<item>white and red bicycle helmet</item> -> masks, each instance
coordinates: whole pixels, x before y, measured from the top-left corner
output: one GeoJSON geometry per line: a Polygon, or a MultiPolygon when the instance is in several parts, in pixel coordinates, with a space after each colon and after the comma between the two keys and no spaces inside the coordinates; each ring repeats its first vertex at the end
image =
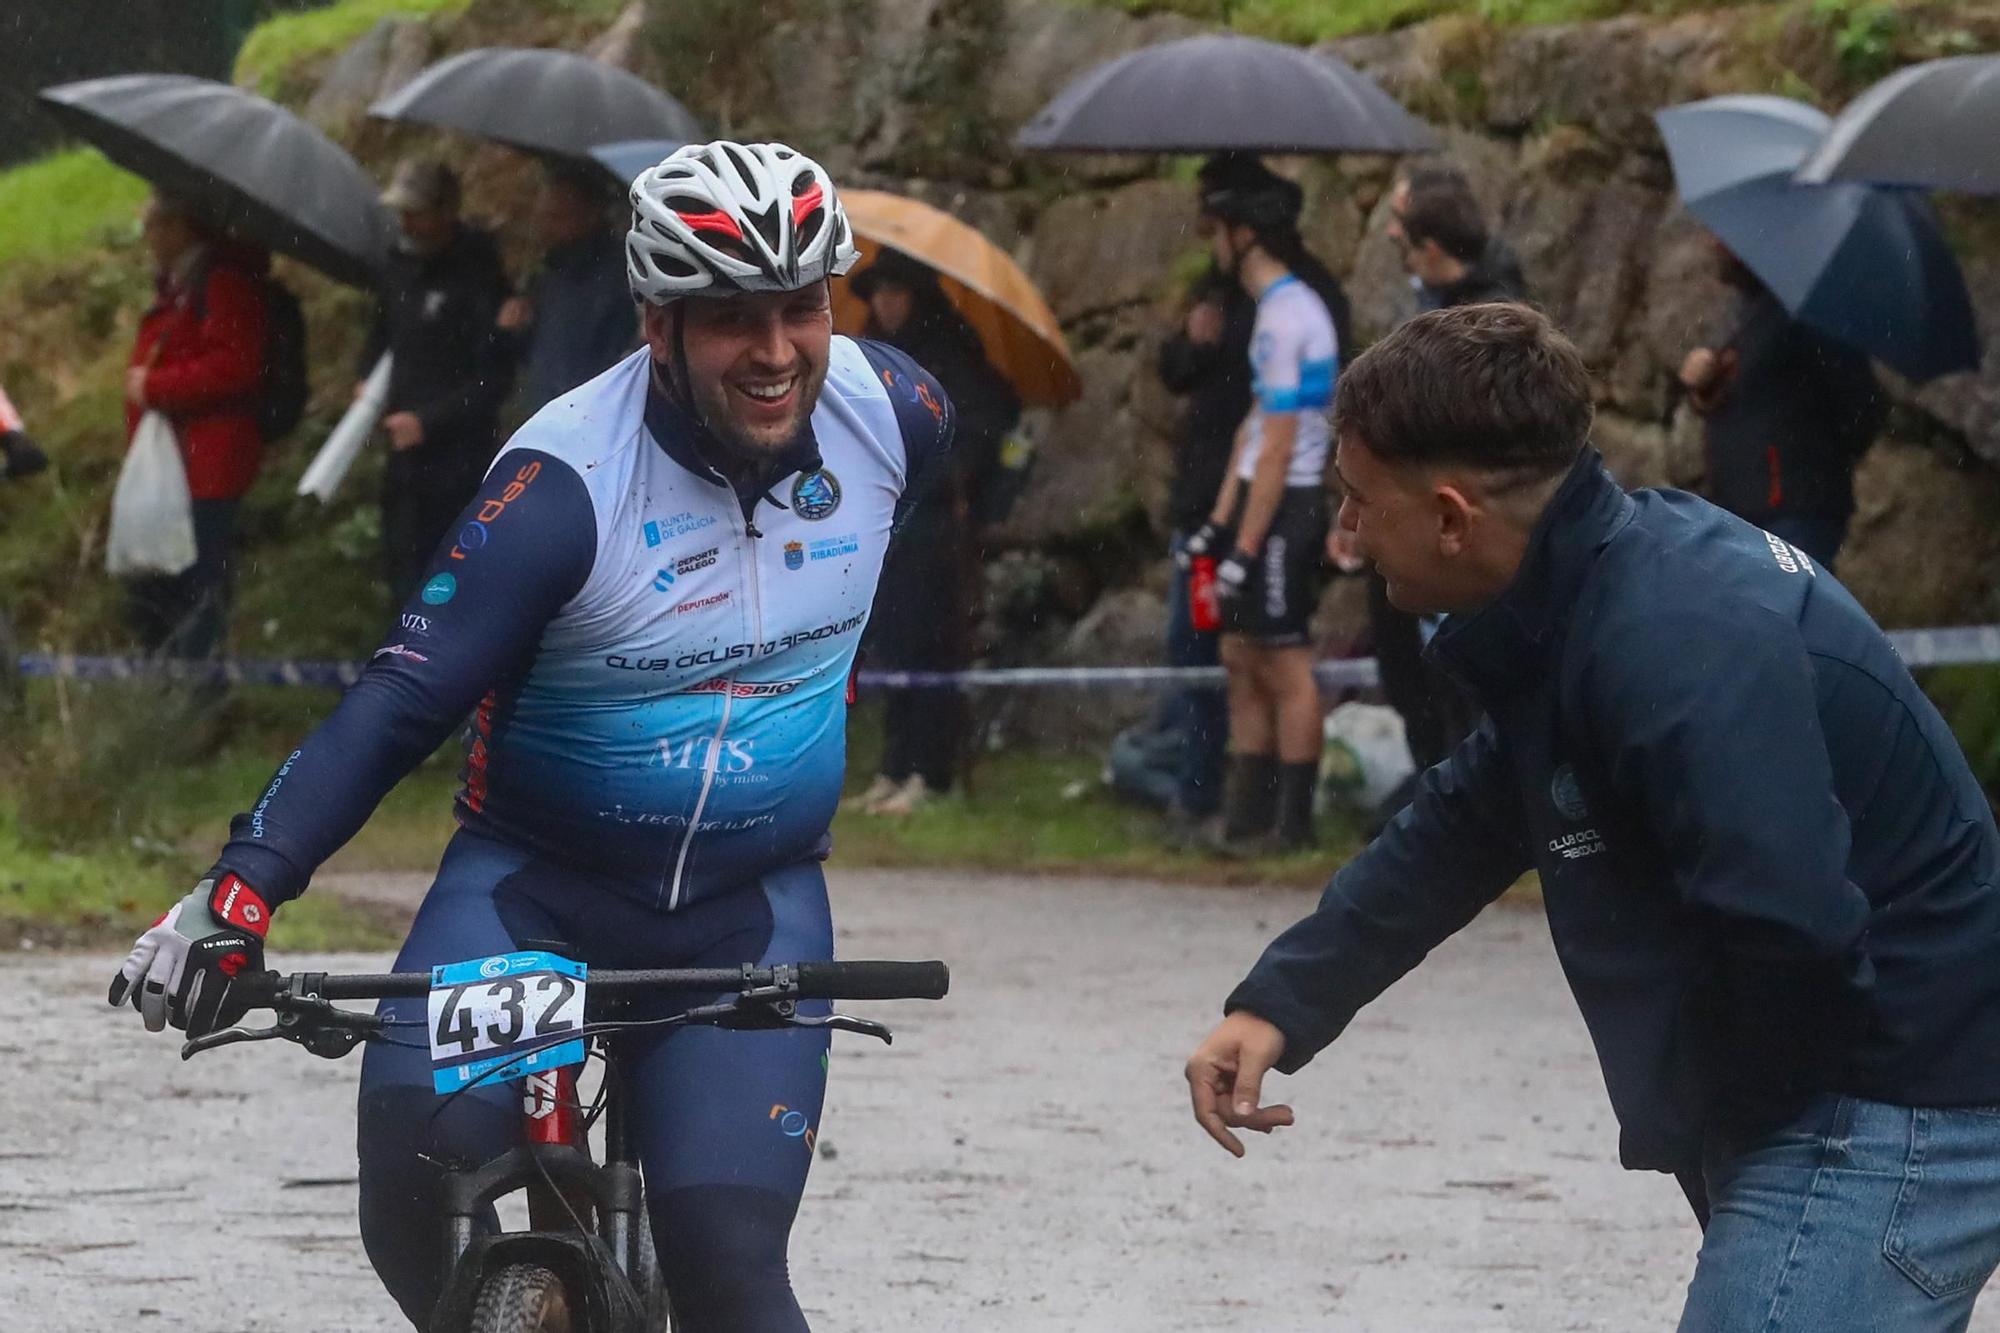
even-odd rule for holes
{"type": "Polygon", "coordinates": [[[737,292],[792,292],[849,269],[858,257],[850,225],[827,172],[811,159],[782,144],[746,144],[720,141],[684,147],[634,180],[630,192],[633,215],[626,245],[629,281],[635,298],[659,305],[687,296],[724,296],[737,292]]]}

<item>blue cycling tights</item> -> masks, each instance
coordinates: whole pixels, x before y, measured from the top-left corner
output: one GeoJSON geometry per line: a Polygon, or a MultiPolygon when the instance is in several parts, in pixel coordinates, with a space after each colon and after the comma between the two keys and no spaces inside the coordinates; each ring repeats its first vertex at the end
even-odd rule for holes
{"type": "MultiPolygon", "coordinates": [[[[814,1031],[735,1032],[693,1027],[662,1036],[625,1038],[634,1141],[644,1175],[656,1242],[681,1329],[699,1333],[782,1333],[807,1327],[789,1283],[786,1244],[810,1164],[826,1081],[827,1036],[814,1031]]],[[[789,866],[749,885],[666,915],[592,877],[463,830],[453,840],[395,965],[400,972],[513,950],[523,940],[559,940],[592,968],[709,967],[831,959],[832,935],[824,878],[817,860],[789,866]]],[[[424,1330],[442,1288],[443,1224],[434,1196],[440,1168],[427,1159],[483,1162],[521,1141],[520,1085],[507,1082],[460,1096],[440,1115],[426,1050],[375,1043],[366,1050],[360,1087],[358,1134],[361,1227],[366,1250],[382,1281],[416,1327],[424,1330]]],[[[411,999],[383,1001],[380,1011],[394,1018],[425,1021],[426,1002],[411,999]]],[[[680,1007],[707,997],[673,997],[680,1007]]]]}

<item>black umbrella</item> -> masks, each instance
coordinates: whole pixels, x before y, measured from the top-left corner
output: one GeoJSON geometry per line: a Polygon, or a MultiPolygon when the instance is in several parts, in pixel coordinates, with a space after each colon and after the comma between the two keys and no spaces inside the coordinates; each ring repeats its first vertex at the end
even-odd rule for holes
{"type": "Polygon", "coordinates": [[[1919,381],[1979,366],[1980,351],[1971,304],[1960,268],[1926,199],[1910,192],[1846,183],[1825,186],[1795,185],[1792,173],[1829,125],[1826,116],[1806,104],[1774,96],[1738,95],[1708,99],[1655,113],[1683,202],[1776,296],[1793,317],[1919,381]]]}
{"type": "Polygon", "coordinates": [[[374,183],[342,148],[310,125],[276,104],[228,85],[184,75],[142,74],[108,77],[46,88],[38,96],[56,120],[121,166],[187,202],[209,222],[241,238],[294,257],[342,281],[372,287],[386,257],[390,227],[374,183]]]}
{"type": "Polygon", "coordinates": [[[1236,35],[1205,35],[1148,47],[1100,65],[1074,80],[1023,128],[1014,141],[1020,148],[1047,151],[1210,153],[1227,150],[1281,153],[1373,152],[1397,154],[1428,151],[1438,146],[1432,133],[1365,76],[1339,60],[1283,44],[1236,35]]]}
{"type": "Polygon", "coordinates": [[[2000,56],[1950,57],[1907,67],[1872,86],[1837,116],[1822,142],[1806,160],[1795,177],[1802,183],[1818,184],[1839,179],[2000,195],[2000,154],[1995,151],[1994,128],[2000,121],[2000,56]]]}
{"type": "Polygon", "coordinates": [[[496,48],[473,49],[440,62],[370,108],[372,116],[459,130],[530,152],[587,160],[594,145],[623,140],[670,139],[699,142],[709,137],[691,113],[676,100],[625,70],[578,54],[559,50],[496,48]]]}

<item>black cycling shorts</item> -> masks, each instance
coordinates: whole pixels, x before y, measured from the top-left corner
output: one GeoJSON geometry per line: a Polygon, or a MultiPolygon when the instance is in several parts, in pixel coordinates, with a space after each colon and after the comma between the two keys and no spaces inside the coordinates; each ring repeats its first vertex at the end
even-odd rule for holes
{"type": "MultiPolygon", "coordinates": [[[[1324,549],[1329,523],[1327,500],[1323,487],[1287,487],[1257,559],[1241,592],[1221,602],[1222,630],[1271,647],[1305,646],[1310,640],[1310,622],[1319,601],[1324,549]]],[[[1240,519],[1248,488],[1231,519],[1240,519]]]]}

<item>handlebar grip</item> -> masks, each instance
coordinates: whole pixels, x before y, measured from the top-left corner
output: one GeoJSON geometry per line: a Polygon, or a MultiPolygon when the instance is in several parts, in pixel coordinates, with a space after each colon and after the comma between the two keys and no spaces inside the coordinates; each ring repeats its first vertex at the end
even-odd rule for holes
{"type": "Polygon", "coordinates": [[[796,965],[801,998],[840,1000],[942,999],[949,991],[949,969],[942,961],[914,962],[811,962],[796,965]]]}

